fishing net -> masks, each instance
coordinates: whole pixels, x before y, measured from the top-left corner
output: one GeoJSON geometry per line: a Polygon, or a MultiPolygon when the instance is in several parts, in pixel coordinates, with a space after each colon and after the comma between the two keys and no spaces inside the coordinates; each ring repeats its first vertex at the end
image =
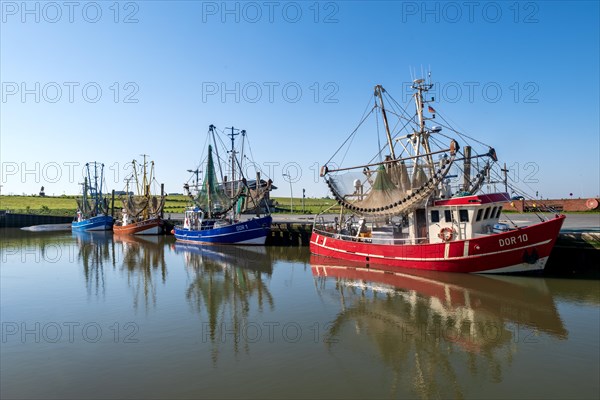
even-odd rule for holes
{"type": "Polygon", "coordinates": [[[403,162],[388,162],[378,165],[375,172],[366,167],[360,173],[353,171],[329,175],[326,181],[329,187],[339,204],[353,211],[364,214],[381,215],[395,215],[407,212],[423,204],[438,188],[449,171],[454,159],[454,154],[449,158],[443,158],[438,165],[425,167],[422,163],[415,163],[408,166],[403,162]],[[408,169],[413,173],[409,175],[408,169]]]}
{"type": "Polygon", "coordinates": [[[130,196],[121,198],[124,210],[132,217],[137,217],[141,216],[145,218],[156,217],[160,216],[161,213],[164,206],[165,198],[157,196],[130,196]]]}
{"type": "Polygon", "coordinates": [[[91,211],[93,209],[93,205],[89,200],[85,201],[82,199],[76,199],[77,205],[78,203],[78,208],[84,215],[88,215],[91,211]]]}
{"type": "Polygon", "coordinates": [[[208,146],[208,156],[206,172],[203,183],[194,200],[196,205],[211,216],[216,217],[224,214],[232,209],[243,192],[244,186],[244,181],[234,181],[218,183],[217,177],[212,154],[212,145],[208,146]]]}
{"type": "Polygon", "coordinates": [[[148,204],[148,200],[146,197],[138,196],[129,196],[122,199],[123,207],[129,215],[134,216],[138,216],[144,212],[147,208],[148,204]]]}
{"type": "Polygon", "coordinates": [[[269,193],[272,188],[272,181],[270,180],[267,182],[261,180],[259,184],[258,181],[254,186],[250,185],[250,186],[246,191],[246,195],[241,198],[242,202],[238,210],[240,213],[253,212],[262,208],[268,207],[267,201],[269,193]]]}

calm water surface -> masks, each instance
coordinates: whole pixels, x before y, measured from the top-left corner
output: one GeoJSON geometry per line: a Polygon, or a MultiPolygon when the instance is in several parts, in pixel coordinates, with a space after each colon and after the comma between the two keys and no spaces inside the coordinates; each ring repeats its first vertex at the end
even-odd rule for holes
{"type": "Polygon", "coordinates": [[[201,247],[176,243],[172,238],[121,238],[106,234],[36,233],[5,229],[1,233],[0,304],[2,332],[0,363],[1,398],[480,398],[600,398],[600,282],[594,281],[407,272],[393,273],[357,268],[339,261],[311,257],[307,248],[276,248],[201,247]]]}

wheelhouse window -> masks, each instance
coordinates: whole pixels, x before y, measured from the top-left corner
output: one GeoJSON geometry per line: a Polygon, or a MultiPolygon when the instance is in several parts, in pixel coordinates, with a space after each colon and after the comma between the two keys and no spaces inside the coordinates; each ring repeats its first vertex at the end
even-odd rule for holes
{"type": "Polygon", "coordinates": [[[489,207],[488,206],[485,210],[484,219],[488,219],[489,217],[490,212],[491,208],[489,207]]]}
{"type": "Polygon", "coordinates": [[[431,221],[432,223],[436,223],[440,221],[440,219],[439,210],[432,210],[431,213],[431,221]]]}
{"type": "Polygon", "coordinates": [[[496,218],[499,218],[502,211],[502,206],[500,206],[497,211],[496,218]]]}
{"type": "Polygon", "coordinates": [[[491,212],[490,214],[490,218],[495,218],[497,207],[493,207],[491,212]]]}
{"type": "Polygon", "coordinates": [[[445,223],[446,222],[452,222],[452,214],[451,210],[444,210],[445,223]]]}
{"type": "Polygon", "coordinates": [[[469,219],[468,210],[464,209],[460,209],[462,210],[459,210],[459,218],[460,222],[469,222],[469,219]]]}
{"type": "Polygon", "coordinates": [[[480,221],[482,217],[483,213],[483,209],[481,207],[477,212],[476,221],[480,221]]]}

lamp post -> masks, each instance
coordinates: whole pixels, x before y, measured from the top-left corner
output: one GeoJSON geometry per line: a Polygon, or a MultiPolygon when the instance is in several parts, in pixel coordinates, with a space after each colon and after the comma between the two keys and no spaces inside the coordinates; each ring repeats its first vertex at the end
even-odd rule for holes
{"type": "Polygon", "coordinates": [[[284,174],[281,176],[287,177],[290,184],[290,212],[293,213],[293,197],[292,184],[292,180],[290,175],[288,174],[284,174]]]}

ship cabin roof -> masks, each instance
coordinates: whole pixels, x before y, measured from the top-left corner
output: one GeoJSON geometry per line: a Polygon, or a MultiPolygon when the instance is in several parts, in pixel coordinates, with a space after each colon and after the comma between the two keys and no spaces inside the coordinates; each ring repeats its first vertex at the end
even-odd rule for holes
{"type": "Polygon", "coordinates": [[[495,193],[489,194],[474,195],[450,198],[451,199],[438,200],[434,202],[434,207],[447,206],[464,206],[483,205],[491,203],[498,203],[509,202],[510,200],[508,193],[495,193]]]}

